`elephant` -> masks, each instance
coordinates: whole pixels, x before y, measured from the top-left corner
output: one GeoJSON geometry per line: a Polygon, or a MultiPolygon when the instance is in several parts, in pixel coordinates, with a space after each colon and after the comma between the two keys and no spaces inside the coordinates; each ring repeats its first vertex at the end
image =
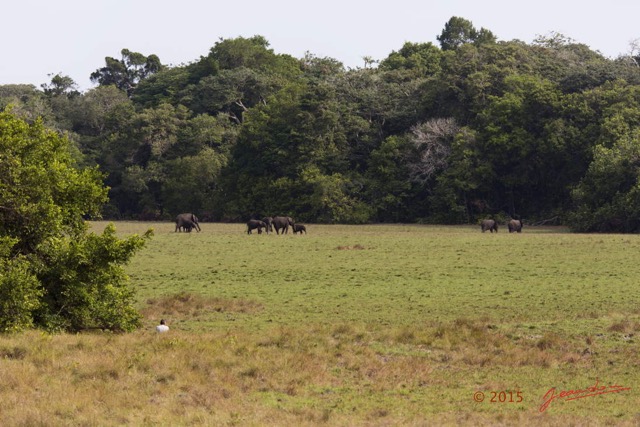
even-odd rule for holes
{"type": "Polygon", "coordinates": [[[507,224],[508,225],[509,233],[516,232],[520,233],[522,230],[523,226],[523,222],[520,220],[515,219],[511,219],[507,224]]]}
{"type": "Polygon", "coordinates": [[[186,232],[188,227],[195,228],[199,233],[201,230],[198,219],[193,213],[184,213],[177,215],[175,220],[176,224],[175,232],[182,231],[182,228],[186,232]]]}
{"type": "Polygon", "coordinates": [[[305,234],[307,233],[305,225],[299,224],[294,224],[293,223],[292,228],[294,234],[296,233],[305,234]]]}
{"type": "Polygon", "coordinates": [[[290,217],[281,216],[277,216],[272,219],[272,223],[275,230],[278,235],[281,229],[283,234],[288,233],[289,226],[294,226],[294,220],[290,217]]]}
{"type": "Polygon", "coordinates": [[[273,231],[273,227],[272,223],[273,219],[272,217],[265,217],[261,219],[266,225],[267,226],[266,229],[267,234],[268,234],[273,231]]]}
{"type": "Polygon", "coordinates": [[[252,229],[256,229],[258,230],[258,234],[262,234],[262,228],[266,229],[264,230],[269,230],[267,229],[267,225],[264,221],[252,219],[247,222],[247,234],[252,234],[252,229]]]}
{"type": "Polygon", "coordinates": [[[492,234],[495,229],[496,234],[498,231],[498,224],[495,220],[491,219],[486,219],[481,222],[481,229],[483,233],[487,230],[491,230],[490,231],[492,234]]]}
{"type": "Polygon", "coordinates": [[[183,223],[182,230],[185,232],[189,232],[189,233],[194,229],[196,225],[194,222],[187,220],[186,219],[183,223]]]}

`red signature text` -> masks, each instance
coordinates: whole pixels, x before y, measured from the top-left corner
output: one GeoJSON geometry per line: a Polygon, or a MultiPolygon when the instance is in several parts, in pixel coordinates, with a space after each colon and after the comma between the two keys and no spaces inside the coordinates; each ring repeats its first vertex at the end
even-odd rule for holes
{"type": "Polygon", "coordinates": [[[629,390],[632,388],[618,385],[600,386],[597,378],[595,385],[583,389],[571,390],[567,390],[558,392],[555,387],[548,390],[542,398],[543,402],[539,409],[539,412],[544,412],[554,400],[563,400],[568,401],[605,394],[610,393],[617,393],[623,391],[629,390]]]}

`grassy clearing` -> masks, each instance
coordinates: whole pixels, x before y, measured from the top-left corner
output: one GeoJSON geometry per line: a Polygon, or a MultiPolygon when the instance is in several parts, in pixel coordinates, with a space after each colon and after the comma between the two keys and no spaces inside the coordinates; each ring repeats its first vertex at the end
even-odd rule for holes
{"type": "Polygon", "coordinates": [[[153,226],[156,236],[128,268],[146,324],[141,331],[126,335],[49,336],[36,333],[0,337],[1,418],[15,425],[111,424],[147,425],[420,425],[432,423],[450,425],[639,424],[640,418],[638,339],[640,316],[637,258],[640,251],[640,236],[570,234],[558,228],[525,229],[523,234],[481,233],[479,227],[383,226],[308,226],[308,236],[247,235],[242,224],[203,224],[203,233],[173,233],[174,224],[117,223],[119,233],[140,233],[153,226]],[[632,390],[569,401],[554,401],[544,413],[537,411],[547,389],[574,390],[593,386],[598,379],[600,385],[622,385],[632,390]],[[522,393],[522,402],[490,402],[491,392],[522,393]],[[171,327],[170,333],[158,337],[152,328],[163,317],[171,327]],[[473,402],[476,391],[485,392],[486,401],[473,402]]]}

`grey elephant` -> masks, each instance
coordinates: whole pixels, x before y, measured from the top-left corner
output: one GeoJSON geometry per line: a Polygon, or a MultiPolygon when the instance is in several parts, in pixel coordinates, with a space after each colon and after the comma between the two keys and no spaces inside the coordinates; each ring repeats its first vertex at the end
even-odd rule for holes
{"type": "Polygon", "coordinates": [[[520,233],[521,232],[523,227],[523,223],[521,220],[515,219],[511,219],[507,224],[509,232],[510,233],[516,232],[520,233]]]}
{"type": "Polygon", "coordinates": [[[266,225],[267,226],[266,229],[267,234],[268,234],[273,231],[273,223],[272,225],[273,218],[271,217],[265,217],[261,219],[266,225]]]}
{"type": "Polygon", "coordinates": [[[293,223],[292,228],[294,234],[296,233],[305,234],[307,233],[305,225],[301,224],[294,224],[293,223]]]}
{"type": "Polygon", "coordinates": [[[481,229],[483,233],[488,230],[492,233],[494,232],[492,231],[498,232],[498,224],[495,220],[491,219],[486,219],[481,222],[481,229]]]}
{"type": "Polygon", "coordinates": [[[280,234],[281,229],[283,234],[288,233],[289,226],[293,226],[295,222],[291,217],[279,216],[275,216],[277,217],[273,217],[272,224],[276,232],[276,234],[280,234]]]}
{"type": "Polygon", "coordinates": [[[252,230],[256,229],[258,230],[258,234],[262,234],[262,231],[263,227],[266,231],[267,229],[267,225],[264,221],[252,219],[247,222],[247,234],[252,234],[252,230]]]}
{"type": "Polygon", "coordinates": [[[194,214],[190,213],[184,213],[177,215],[175,220],[176,224],[175,231],[185,231],[189,228],[195,228],[199,233],[201,230],[198,218],[194,214]]]}

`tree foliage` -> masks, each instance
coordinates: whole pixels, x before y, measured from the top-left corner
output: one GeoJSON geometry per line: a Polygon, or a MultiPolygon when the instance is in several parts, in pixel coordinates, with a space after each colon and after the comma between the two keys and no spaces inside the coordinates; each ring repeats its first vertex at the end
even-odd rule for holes
{"type": "Polygon", "coordinates": [[[467,43],[481,44],[486,43],[494,43],[496,39],[492,32],[484,28],[478,30],[473,26],[472,22],[460,17],[452,17],[446,24],[441,34],[437,38],[441,45],[442,50],[453,50],[467,43]]]}
{"type": "Polygon", "coordinates": [[[75,148],[73,157],[82,165],[100,166],[110,190],[104,213],[110,218],[171,219],[179,212],[194,211],[203,219],[237,221],[254,216],[284,214],[306,221],[331,222],[405,221],[410,222],[473,223],[486,216],[518,216],[532,222],[550,220],[580,224],[581,230],[635,230],[630,219],[621,227],[595,225],[633,216],[610,206],[634,205],[621,195],[634,194],[628,185],[635,173],[633,163],[617,161],[613,153],[634,142],[640,123],[640,69],[637,65],[637,43],[631,45],[630,54],[613,60],[558,32],[542,36],[530,43],[499,40],[492,32],[460,17],[451,17],[438,37],[440,47],[428,42],[407,42],[379,61],[366,57],[364,68],[347,69],[339,61],[307,52],[302,59],[275,52],[263,36],[220,39],[202,56],[187,65],[163,67],[158,60],[124,49],[121,59],[107,58],[107,64],[92,75],[99,86],[82,94],[74,94],[71,83],[60,73],[39,91],[33,86],[0,85],[0,106],[12,104],[13,112],[32,124],[39,117],[49,127],[65,133],[75,148]],[[593,195],[610,183],[596,174],[605,158],[615,162],[623,179],[617,202],[593,195]]]}
{"type": "Polygon", "coordinates": [[[570,225],[573,230],[580,232],[640,232],[640,129],[636,129],[629,134],[623,136],[610,147],[600,145],[596,146],[593,160],[586,174],[572,194],[576,208],[570,216],[570,225]]]}
{"type": "Polygon", "coordinates": [[[137,326],[139,316],[132,307],[133,295],[127,284],[122,267],[144,243],[144,238],[135,236],[122,240],[115,237],[113,228],[107,228],[102,235],[89,233],[84,217],[97,217],[107,198],[107,190],[102,183],[102,177],[97,168],[77,169],[70,154],[69,140],[46,128],[39,120],[31,125],[6,111],[0,113],[0,260],[4,272],[0,282],[0,293],[3,297],[0,306],[0,329],[6,331],[19,330],[33,325],[54,329],[79,330],[89,328],[102,328],[114,330],[130,330],[137,326]]]}
{"type": "Polygon", "coordinates": [[[77,89],[77,84],[71,77],[63,75],[60,73],[53,75],[49,84],[42,84],[41,86],[45,94],[49,96],[60,96],[65,95],[70,97],[74,97],[79,95],[80,93],[77,89]]]}

